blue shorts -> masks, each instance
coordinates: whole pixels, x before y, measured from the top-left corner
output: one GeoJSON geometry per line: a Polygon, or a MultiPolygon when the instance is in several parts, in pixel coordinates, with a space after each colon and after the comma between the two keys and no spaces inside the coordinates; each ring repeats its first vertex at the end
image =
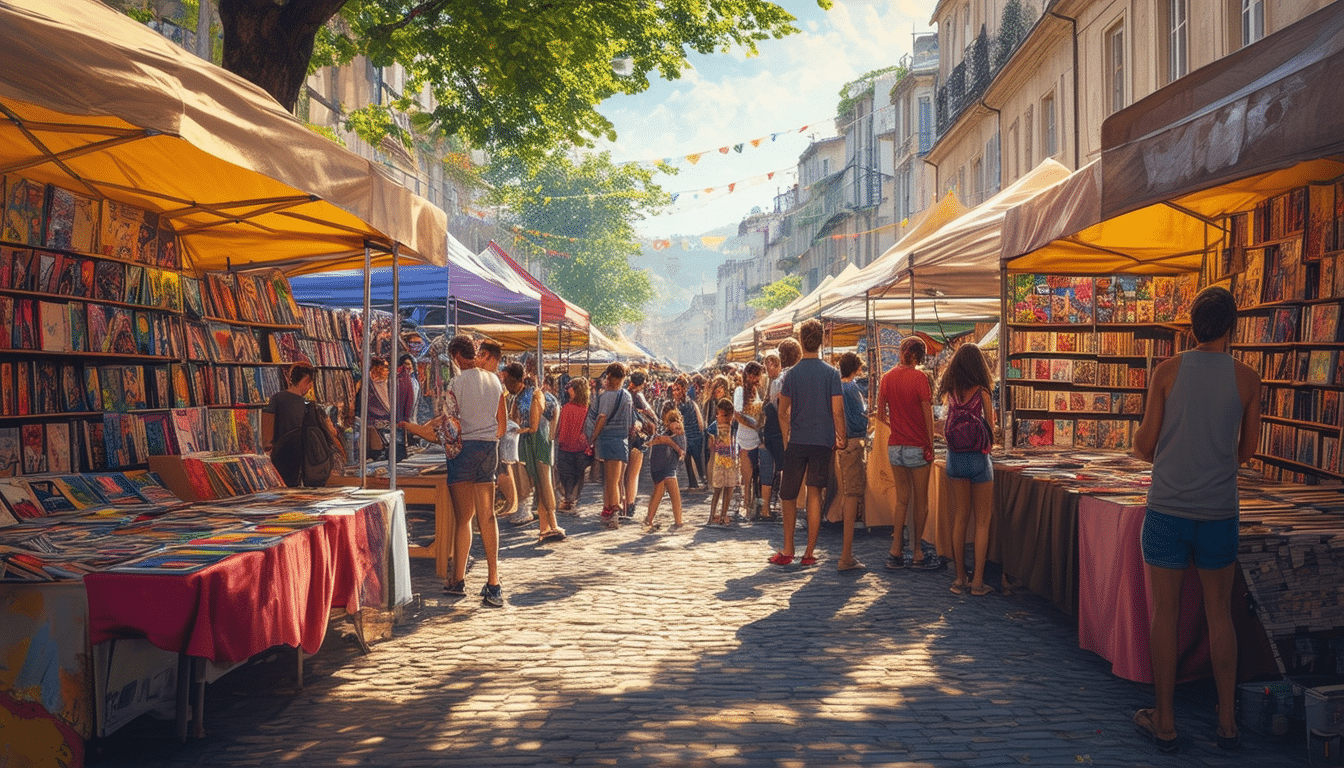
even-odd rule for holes
{"type": "Polygon", "coordinates": [[[614,460],[625,462],[629,462],[629,444],[625,436],[609,436],[605,429],[603,434],[598,437],[595,448],[595,459],[602,461],[614,460]]]}
{"type": "Polygon", "coordinates": [[[1218,570],[1236,562],[1239,545],[1239,520],[1237,516],[1211,521],[1194,520],[1146,509],[1142,530],[1141,541],[1144,561],[1151,566],[1183,571],[1192,563],[1201,570],[1218,570]]]}
{"type": "Polygon", "coordinates": [[[963,453],[949,451],[947,455],[946,474],[949,479],[967,479],[973,484],[987,483],[993,481],[992,463],[989,455],[977,452],[969,452],[963,453]]]}
{"type": "Polygon", "coordinates": [[[452,485],[467,483],[494,483],[496,470],[499,465],[498,458],[498,445],[496,441],[464,440],[460,454],[447,462],[447,484],[452,485]]]}
{"type": "Polygon", "coordinates": [[[769,450],[762,446],[758,452],[760,485],[767,487],[773,487],[777,471],[777,467],[773,457],[769,450]]]}
{"type": "Polygon", "coordinates": [[[651,467],[650,471],[652,483],[655,485],[665,480],[671,479],[675,482],[677,475],[677,460],[664,467],[657,468],[651,467]]]}
{"type": "Polygon", "coordinates": [[[888,445],[888,457],[890,465],[913,469],[927,465],[929,462],[925,460],[923,446],[888,445]]]}

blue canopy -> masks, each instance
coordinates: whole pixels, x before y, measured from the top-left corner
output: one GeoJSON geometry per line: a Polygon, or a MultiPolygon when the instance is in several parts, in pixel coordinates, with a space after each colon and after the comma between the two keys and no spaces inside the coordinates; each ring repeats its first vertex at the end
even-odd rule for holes
{"type": "MultiPolygon", "coordinates": [[[[456,324],[467,325],[487,323],[534,324],[538,322],[541,305],[540,295],[488,250],[479,255],[472,253],[449,234],[449,267],[407,266],[399,269],[400,303],[403,307],[446,307],[451,303],[456,310],[456,324]]],[[[296,301],[339,307],[362,307],[364,302],[364,270],[345,270],[292,277],[290,281],[296,301]]],[[[385,309],[392,305],[392,269],[376,268],[371,271],[370,297],[373,307],[385,309]]]]}

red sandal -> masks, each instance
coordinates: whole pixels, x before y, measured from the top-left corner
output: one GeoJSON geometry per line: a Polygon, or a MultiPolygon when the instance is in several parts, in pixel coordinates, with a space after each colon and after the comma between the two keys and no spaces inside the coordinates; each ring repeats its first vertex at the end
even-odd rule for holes
{"type": "Polygon", "coordinates": [[[778,552],[777,552],[767,561],[771,564],[779,566],[786,566],[791,564],[794,559],[792,555],[788,555],[778,552]]]}

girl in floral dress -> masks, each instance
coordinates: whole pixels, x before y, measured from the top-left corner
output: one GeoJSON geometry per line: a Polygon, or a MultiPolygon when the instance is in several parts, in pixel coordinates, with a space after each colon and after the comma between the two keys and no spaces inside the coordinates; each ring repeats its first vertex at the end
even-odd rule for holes
{"type": "Polygon", "coordinates": [[[734,408],[731,400],[724,398],[717,401],[715,430],[712,435],[712,465],[710,469],[710,485],[713,491],[709,524],[730,525],[729,511],[735,490],[739,487],[741,480],[737,462],[733,430],[734,408]],[[722,500],[721,510],[716,516],[716,509],[722,500]]]}

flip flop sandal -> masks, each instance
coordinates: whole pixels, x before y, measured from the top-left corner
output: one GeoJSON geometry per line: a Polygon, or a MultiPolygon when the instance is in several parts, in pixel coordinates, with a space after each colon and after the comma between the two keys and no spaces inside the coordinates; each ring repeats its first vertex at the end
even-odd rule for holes
{"type": "Polygon", "coordinates": [[[1136,732],[1150,741],[1160,752],[1169,754],[1177,752],[1179,748],[1178,738],[1174,737],[1167,739],[1162,738],[1158,735],[1152,717],[1155,710],[1151,709],[1140,709],[1135,714],[1133,720],[1136,732]]]}
{"type": "Polygon", "coordinates": [[[994,592],[993,588],[986,585],[979,587],[970,587],[969,592],[974,596],[984,596],[994,592]]]}
{"type": "Polygon", "coordinates": [[[961,595],[966,592],[967,586],[965,583],[957,582],[953,582],[950,586],[950,591],[956,594],[961,595]]]}
{"type": "Polygon", "coordinates": [[[837,563],[837,571],[844,571],[859,570],[863,568],[863,565],[855,559],[850,559],[852,560],[841,561],[837,563]]]}
{"type": "Polygon", "coordinates": [[[800,561],[800,565],[806,567],[815,566],[819,560],[814,556],[803,556],[800,561]]]}
{"type": "Polygon", "coordinates": [[[771,564],[779,566],[786,566],[792,564],[794,557],[792,556],[777,552],[767,560],[771,564]]]}

